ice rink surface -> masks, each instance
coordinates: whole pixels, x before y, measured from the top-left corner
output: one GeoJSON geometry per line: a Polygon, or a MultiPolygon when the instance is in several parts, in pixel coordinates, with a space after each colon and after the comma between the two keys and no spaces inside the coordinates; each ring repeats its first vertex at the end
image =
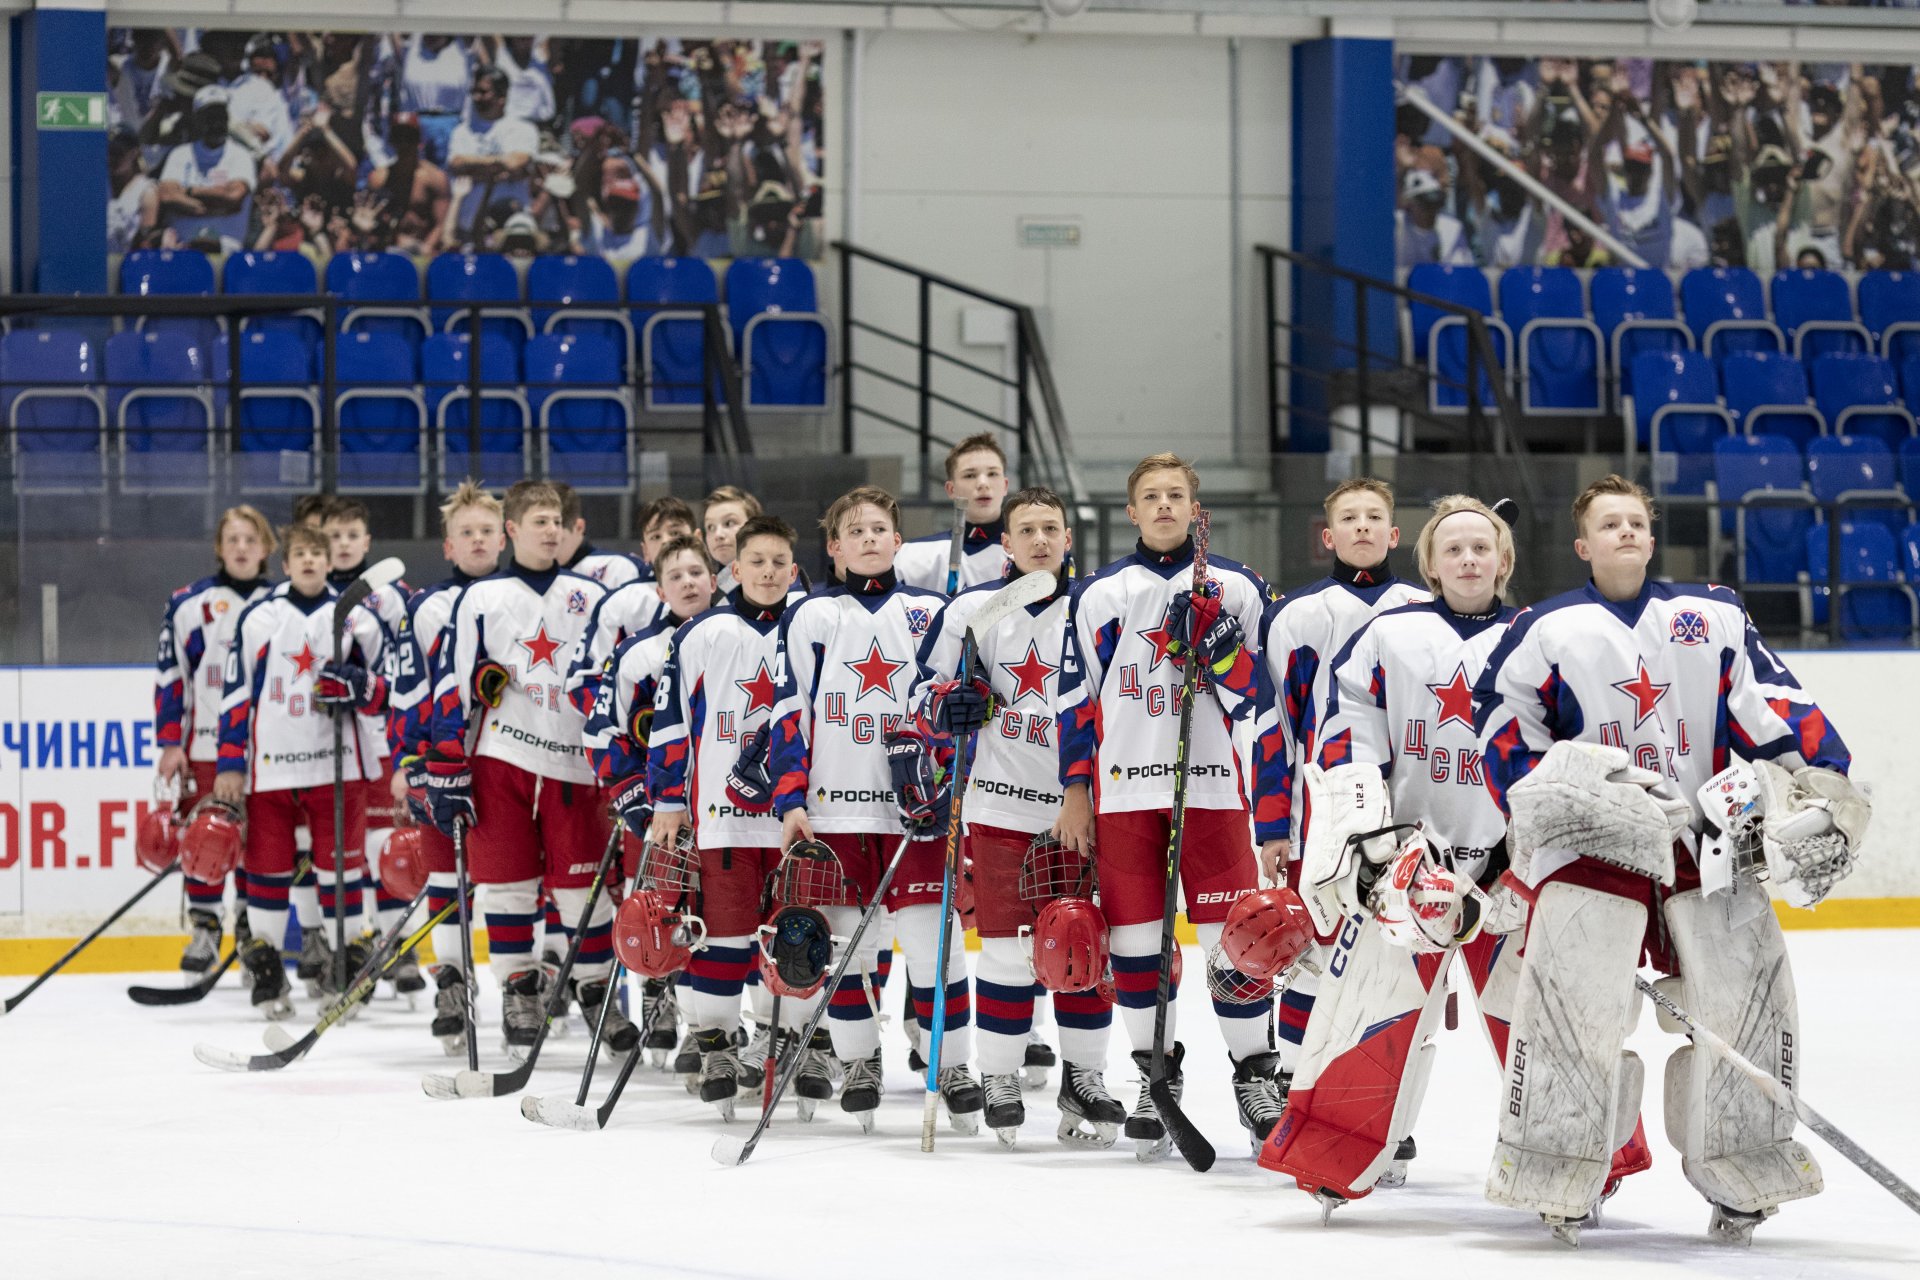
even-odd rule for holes
{"type": "MultiPolygon", "coordinates": [[[[942,1126],[934,1154],[918,1150],[920,1093],[897,1028],[885,1033],[889,1092],[871,1138],[828,1102],[808,1126],[787,1105],[748,1166],[722,1170],[707,1155],[724,1125],[673,1078],[642,1067],[604,1133],[551,1131],[524,1120],[514,1098],[443,1102],[422,1095],[419,1076],[456,1069],[426,1034],[427,1007],[411,1013],[390,998],[324,1036],[310,1057],[276,1074],[224,1075],[192,1058],[195,1041],[257,1052],[262,1025],[231,978],[200,1005],[150,1010],[129,1003],[122,975],[59,977],[0,1024],[0,1277],[640,1276],[739,1277],[1511,1276],[1920,1277],[1920,1219],[1805,1131],[1826,1173],[1826,1193],[1785,1207],[1743,1251],[1706,1242],[1707,1207],[1685,1182],[1659,1125],[1660,1066],[1674,1045],[1646,1010],[1632,1042],[1647,1064],[1646,1116],[1656,1167],[1628,1182],[1575,1252],[1553,1242],[1535,1219],[1488,1204],[1481,1192],[1494,1129],[1498,1071],[1472,1022],[1443,1037],[1409,1184],[1342,1208],[1324,1229],[1309,1197],[1255,1167],[1233,1114],[1225,1055],[1196,982],[1183,1000],[1190,1114],[1222,1152],[1210,1174],[1194,1174],[1177,1157],[1142,1167],[1124,1141],[1110,1152],[1067,1151],[1054,1140],[1053,1087],[1028,1097],[1028,1121],[1016,1150],[942,1126]]],[[[1896,930],[1790,934],[1801,1002],[1805,1098],[1911,1182],[1920,1183],[1920,1002],[1912,997],[1920,934],[1896,930]]],[[[572,1096],[586,1041],[577,1020],[569,1037],[551,1042],[530,1091],[572,1096]]],[[[1136,1084],[1117,1026],[1107,1080],[1128,1106],[1136,1084]]],[[[315,1006],[300,997],[291,1030],[304,1033],[315,1006]]],[[[603,1061],[594,1101],[615,1074],[603,1061]]]]}

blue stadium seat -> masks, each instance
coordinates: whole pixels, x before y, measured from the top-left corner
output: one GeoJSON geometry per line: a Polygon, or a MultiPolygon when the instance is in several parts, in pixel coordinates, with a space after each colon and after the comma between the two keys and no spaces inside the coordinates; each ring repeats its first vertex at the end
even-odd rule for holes
{"type": "Polygon", "coordinates": [[[1817,438],[1806,449],[1808,484],[1817,501],[1824,506],[1840,503],[1860,502],[1846,518],[1861,523],[1878,523],[1892,530],[1903,528],[1910,520],[1907,495],[1898,488],[1893,456],[1882,442],[1869,436],[1817,438]]]}
{"type": "MultiPolygon", "coordinates": [[[[235,465],[238,483],[244,488],[271,491],[310,491],[315,481],[314,461],[318,453],[320,398],[313,385],[312,352],[307,343],[291,331],[250,328],[241,334],[239,353],[243,386],[240,391],[235,465]]],[[[229,373],[228,355],[223,344],[216,348],[211,364],[214,402],[226,417],[229,373]]]]}
{"type": "Polygon", "coordinates": [[[1916,413],[1916,418],[1920,420],[1920,354],[1908,357],[1903,364],[1897,366],[1900,376],[1900,383],[1904,393],[1904,401],[1909,411],[1916,413]]]}
{"type": "Polygon", "coordinates": [[[639,258],[629,266],[626,284],[628,300],[637,304],[654,304],[641,312],[638,342],[641,355],[644,405],[647,410],[698,408],[704,403],[700,384],[705,366],[706,341],[702,313],[674,309],[671,304],[715,305],[719,302],[718,286],[710,265],[698,258],[639,258]]]}
{"type": "MultiPolygon", "coordinates": [[[[522,346],[533,331],[532,321],[521,303],[521,284],[512,262],[501,254],[485,253],[481,254],[443,254],[430,261],[427,276],[427,298],[434,303],[484,303],[510,307],[508,311],[491,311],[482,315],[482,331],[522,346]]],[[[434,332],[452,332],[465,329],[472,313],[458,306],[434,305],[430,311],[434,332]]]]}
{"type": "Polygon", "coordinates": [[[1900,486],[1911,497],[1920,498],[1920,437],[1910,437],[1901,441],[1895,457],[1900,486]]]}
{"type": "Polygon", "coordinates": [[[1902,569],[1910,583],[1920,578],[1920,524],[1911,524],[1902,532],[1900,543],[1902,569]]]}
{"type": "MultiPolygon", "coordinates": [[[[1895,641],[1908,639],[1920,622],[1920,610],[1911,587],[1903,579],[1896,532],[1874,522],[1839,521],[1839,581],[1848,585],[1841,602],[1841,634],[1847,640],[1895,641]]],[[[1808,576],[1811,583],[1812,620],[1817,627],[1827,625],[1830,561],[1832,556],[1831,529],[1823,523],[1806,533],[1808,576]]]]}
{"type": "Polygon", "coordinates": [[[1733,413],[1740,430],[1750,435],[1764,432],[1786,436],[1802,448],[1812,438],[1827,434],[1826,422],[1811,400],[1804,366],[1793,357],[1775,352],[1735,352],[1721,361],[1721,375],[1727,408],[1733,413]]]}
{"type": "Polygon", "coordinates": [[[1615,404],[1632,393],[1631,368],[1633,359],[1644,351],[1684,351],[1694,349],[1693,334],[1677,319],[1672,281],[1662,270],[1625,267],[1601,267],[1594,272],[1590,284],[1593,316],[1608,344],[1609,365],[1615,382],[1615,404]]]}
{"type": "Polygon", "coordinates": [[[621,370],[620,353],[615,343],[588,335],[548,334],[533,338],[526,350],[526,381],[543,445],[545,474],[583,491],[626,492],[632,483],[634,462],[632,401],[621,370]]]}
{"type": "MultiPolygon", "coordinates": [[[[1468,335],[1464,319],[1419,302],[1409,303],[1408,318],[1417,363],[1424,363],[1429,373],[1429,412],[1463,412],[1467,404],[1468,362],[1468,335]]],[[[1485,316],[1499,371],[1480,369],[1482,406],[1495,404],[1490,379],[1497,373],[1503,377],[1511,360],[1512,334],[1504,322],[1492,316],[1492,294],[1485,275],[1478,267],[1423,264],[1412,267],[1407,280],[1408,289],[1479,311],[1485,316]]]]}
{"type": "Polygon", "coordinates": [[[1866,435],[1882,441],[1890,452],[1900,440],[1915,434],[1915,416],[1902,404],[1890,365],[1878,356],[1854,354],[1832,354],[1819,357],[1813,363],[1812,382],[1815,398],[1834,435],[1866,435]]]}
{"type": "MultiPolygon", "coordinates": [[[[317,291],[317,275],[312,262],[299,252],[245,251],[228,256],[222,270],[223,289],[227,295],[314,295],[317,291]]],[[[317,346],[323,335],[323,312],[317,310],[246,317],[241,322],[242,329],[281,330],[292,332],[311,345],[317,346]]]]}
{"type": "Polygon", "coordinates": [[[98,385],[102,352],[81,333],[53,329],[15,331],[0,337],[0,405],[9,431],[16,488],[41,492],[92,492],[104,488],[106,475],[105,437],[108,419],[104,393],[98,385]]]}
{"type": "Polygon", "coordinates": [[[199,492],[207,489],[213,479],[215,414],[209,386],[211,349],[199,347],[182,333],[127,330],[115,335],[106,345],[104,361],[108,409],[119,439],[122,485],[129,491],[164,492],[199,492]]]}
{"type": "Polygon", "coordinates": [[[426,478],[423,462],[430,419],[421,390],[413,346],[376,332],[357,329],[338,338],[336,353],[336,412],[338,421],[340,486],[343,490],[413,492],[423,489],[426,478]]]}
{"type": "Polygon", "coordinates": [[[1714,441],[1713,460],[1716,494],[1721,503],[1721,530],[1735,534],[1742,583],[1792,583],[1804,566],[1804,534],[1818,517],[1812,494],[1805,488],[1802,456],[1791,440],[1780,436],[1726,436],[1714,441]]]}
{"type": "Polygon", "coordinates": [[[610,261],[600,256],[540,255],[530,263],[526,279],[526,296],[532,307],[531,318],[536,332],[589,334],[619,343],[626,355],[625,363],[630,367],[635,346],[632,320],[620,305],[619,283],[610,261]]]}
{"type": "Polygon", "coordinates": [[[1519,352],[1523,411],[1539,414],[1593,414],[1605,406],[1604,344],[1599,327],[1587,316],[1581,281],[1572,269],[1563,267],[1515,267],[1502,272],[1499,285],[1501,315],[1514,335],[1519,352]]]}
{"type": "Polygon", "coordinates": [[[828,401],[829,326],[819,311],[812,269],[802,258],[736,258],[727,271],[726,289],[729,321],[734,332],[744,388],[745,405],[756,408],[825,409],[828,401]]]}
{"type": "MultiPolygon", "coordinates": [[[[196,250],[139,250],[128,253],[122,260],[120,274],[120,293],[134,296],[182,296],[211,297],[215,291],[214,270],[206,255],[196,250]]],[[[224,325],[218,317],[176,316],[140,317],[134,324],[139,328],[183,334],[198,345],[208,345],[222,332],[224,325]]]]}
{"type": "Polygon", "coordinates": [[[1920,273],[1876,270],[1861,275],[1858,287],[1859,316],[1875,339],[1878,352],[1897,366],[1920,353],[1920,273]]]}
{"type": "Polygon", "coordinates": [[[1852,294],[1844,277],[1830,270],[1793,269],[1777,272],[1770,285],[1774,319],[1792,345],[1794,356],[1809,363],[1819,355],[1840,352],[1872,353],[1875,347],[1866,327],[1854,317],[1852,294]]]}
{"type": "Polygon", "coordinates": [[[1720,404],[1714,362],[1697,352],[1644,352],[1634,360],[1634,395],[1628,402],[1632,409],[1633,433],[1626,446],[1629,454],[1642,447],[1651,453],[1656,491],[1701,493],[1711,475],[1714,440],[1735,433],[1734,416],[1720,404]]]}
{"type": "Polygon", "coordinates": [[[424,391],[436,425],[440,443],[441,488],[454,489],[465,476],[496,481],[528,474],[527,444],[533,419],[522,381],[520,351],[505,336],[483,331],[478,376],[480,388],[480,454],[472,457],[470,358],[471,346],[468,334],[440,333],[429,339],[422,349],[424,391]]]}
{"type": "Polygon", "coordinates": [[[1701,267],[1688,271],[1682,279],[1680,289],[1687,322],[1703,352],[1720,356],[1736,350],[1786,350],[1786,343],[1778,327],[1769,319],[1763,287],[1759,277],[1746,267],[1701,267]]]}
{"type": "Polygon", "coordinates": [[[399,253],[336,253],[328,262],[325,274],[325,291],[342,301],[360,304],[347,309],[341,321],[342,332],[380,333],[401,337],[417,348],[430,331],[427,311],[419,305],[421,296],[419,273],[412,260],[399,253]]]}

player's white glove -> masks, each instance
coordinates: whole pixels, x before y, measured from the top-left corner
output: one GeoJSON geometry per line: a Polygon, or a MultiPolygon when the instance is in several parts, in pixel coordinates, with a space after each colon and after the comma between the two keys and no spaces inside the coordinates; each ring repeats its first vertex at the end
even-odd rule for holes
{"type": "Polygon", "coordinates": [[[1302,769],[1311,818],[1302,855],[1303,897],[1318,931],[1330,934],[1342,918],[1367,908],[1359,881],[1363,862],[1376,869],[1392,858],[1399,841],[1394,834],[1379,834],[1391,824],[1391,806],[1386,782],[1375,765],[1342,764],[1326,771],[1309,762],[1302,769]]]}
{"type": "Polygon", "coordinates": [[[1791,905],[1804,908],[1818,904],[1852,869],[1871,816],[1870,799],[1843,774],[1825,768],[1803,767],[1791,773],[1770,761],[1759,761],[1756,768],[1764,814],[1760,830],[1769,877],[1791,905]]]}

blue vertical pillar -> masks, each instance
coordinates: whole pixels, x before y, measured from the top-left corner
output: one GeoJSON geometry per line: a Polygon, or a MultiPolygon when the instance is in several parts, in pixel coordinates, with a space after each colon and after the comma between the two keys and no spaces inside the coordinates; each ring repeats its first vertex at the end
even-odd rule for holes
{"type": "MultiPolygon", "coordinates": [[[[1391,40],[1336,35],[1297,44],[1293,51],[1292,130],[1294,213],[1292,248],[1338,266],[1391,282],[1394,269],[1394,137],[1393,48],[1391,40]]],[[[1330,445],[1328,375],[1357,363],[1354,288],[1321,272],[1292,272],[1290,402],[1303,411],[1292,416],[1288,448],[1294,451],[1325,451],[1330,445]],[[1305,329],[1338,341],[1307,337],[1305,329]]],[[[1379,294],[1368,300],[1366,348],[1380,354],[1394,351],[1395,320],[1379,294]]]]}
{"type": "Polygon", "coordinates": [[[104,118],[78,126],[69,113],[61,116],[62,128],[41,127],[40,104],[44,93],[103,94],[106,88],[106,17],[105,12],[44,6],[12,17],[12,142],[17,178],[13,195],[13,279],[16,292],[103,293],[107,288],[106,212],[109,189],[104,118]]]}

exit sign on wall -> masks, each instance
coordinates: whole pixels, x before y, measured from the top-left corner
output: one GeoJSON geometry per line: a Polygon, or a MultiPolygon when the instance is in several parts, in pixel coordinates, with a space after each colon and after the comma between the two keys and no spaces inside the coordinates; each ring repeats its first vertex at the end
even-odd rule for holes
{"type": "Polygon", "coordinates": [[[1023,247],[1064,248],[1080,248],[1083,236],[1083,223],[1078,217],[1023,217],[1018,220],[1019,244],[1023,247]]]}
{"type": "Polygon", "coordinates": [[[36,123],[40,130],[67,130],[104,131],[107,125],[106,94],[98,92],[39,92],[36,103],[36,123]]]}

